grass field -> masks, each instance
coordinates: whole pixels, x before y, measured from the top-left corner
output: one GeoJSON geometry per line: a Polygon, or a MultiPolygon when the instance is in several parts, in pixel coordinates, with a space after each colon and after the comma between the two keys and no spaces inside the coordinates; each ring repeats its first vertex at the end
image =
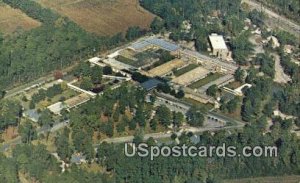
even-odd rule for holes
{"type": "Polygon", "coordinates": [[[40,26],[40,22],[37,21],[29,17],[18,9],[14,9],[9,6],[5,4],[0,1],[0,32],[4,34],[8,34],[12,33],[16,31],[29,30],[36,27],[40,26]]]}
{"type": "Polygon", "coordinates": [[[186,86],[193,82],[205,77],[210,73],[209,70],[206,69],[200,66],[198,66],[198,67],[180,76],[173,79],[172,81],[175,83],[186,86]]]}
{"type": "Polygon", "coordinates": [[[185,62],[179,59],[174,59],[176,60],[173,60],[163,64],[148,71],[150,76],[154,77],[155,76],[162,76],[168,73],[174,69],[175,68],[182,67],[185,63],[185,62]]]}
{"type": "Polygon", "coordinates": [[[200,88],[200,87],[205,85],[221,77],[222,75],[223,74],[216,73],[212,73],[210,74],[206,77],[198,81],[193,83],[190,85],[189,86],[190,88],[195,89],[200,88]]]}
{"type": "Polygon", "coordinates": [[[186,66],[173,72],[176,77],[177,77],[186,73],[198,67],[198,65],[196,64],[190,64],[186,66]]]}
{"type": "Polygon", "coordinates": [[[205,104],[190,98],[183,98],[183,101],[198,107],[205,109],[205,111],[209,111],[210,110],[214,107],[213,105],[209,103],[205,104]]]}
{"type": "Polygon", "coordinates": [[[112,35],[119,32],[125,32],[129,26],[139,26],[143,28],[148,28],[154,17],[155,16],[145,10],[139,5],[138,0],[39,0],[37,1],[46,7],[49,7],[61,14],[68,17],[88,31],[100,35],[112,35]]]}
{"type": "Polygon", "coordinates": [[[121,55],[118,55],[115,59],[120,62],[133,66],[136,66],[136,62],[138,61],[135,61],[129,58],[125,57],[121,55]]]}

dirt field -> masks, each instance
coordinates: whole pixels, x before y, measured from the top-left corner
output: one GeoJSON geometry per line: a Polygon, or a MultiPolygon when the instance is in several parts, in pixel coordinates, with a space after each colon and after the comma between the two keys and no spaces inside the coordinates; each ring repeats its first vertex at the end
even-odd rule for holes
{"type": "Polygon", "coordinates": [[[174,68],[178,68],[183,66],[184,64],[185,66],[185,62],[181,60],[177,59],[175,60],[173,60],[168,62],[164,64],[154,68],[149,71],[149,75],[152,76],[162,76],[168,73],[174,69],[174,68]]]}
{"type": "Polygon", "coordinates": [[[280,83],[286,83],[290,81],[291,81],[290,75],[289,77],[287,74],[285,74],[283,69],[280,63],[280,58],[278,54],[273,53],[272,56],[274,57],[275,65],[275,76],[274,81],[280,83]]]}
{"type": "Polygon", "coordinates": [[[137,0],[71,0],[38,0],[43,6],[51,8],[63,15],[68,17],[75,22],[81,26],[87,31],[95,33],[99,35],[112,35],[119,32],[125,32],[129,26],[139,26],[143,28],[148,28],[154,17],[152,14],[140,7],[137,0]]]}
{"type": "Polygon", "coordinates": [[[38,27],[40,24],[41,23],[29,17],[25,14],[19,10],[11,8],[11,7],[0,2],[0,32],[4,34],[9,34],[14,32],[20,29],[21,30],[29,30],[33,28],[38,27]]]}
{"type": "Polygon", "coordinates": [[[182,85],[186,85],[185,86],[193,82],[194,81],[201,79],[205,77],[209,74],[210,71],[202,67],[198,67],[178,77],[173,79],[172,81],[175,83],[182,85]]]}

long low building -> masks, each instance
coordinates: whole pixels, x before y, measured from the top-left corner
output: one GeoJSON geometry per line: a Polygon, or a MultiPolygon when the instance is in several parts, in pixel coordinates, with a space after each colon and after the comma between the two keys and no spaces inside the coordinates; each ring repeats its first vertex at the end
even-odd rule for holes
{"type": "Polygon", "coordinates": [[[185,86],[186,86],[192,83],[193,82],[197,81],[206,77],[210,72],[210,71],[202,67],[198,67],[178,77],[173,79],[172,82],[185,86]]]}
{"type": "Polygon", "coordinates": [[[175,60],[170,61],[166,63],[152,69],[148,71],[149,75],[149,76],[153,77],[157,76],[161,76],[165,75],[173,70],[173,69],[182,67],[182,66],[186,64],[185,62],[179,59],[175,59],[175,60]]]}
{"type": "Polygon", "coordinates": [[[152,47],[158,47],[165,50],[172,52],[178,51],[180,48],[179,46],[166,40],[154,37],[150,37],[145,39],[144,40],[133,43],[130,47],[129,45],[129,49],[131,49],[135,51],[140,52],[148,49],[152,47]]]}

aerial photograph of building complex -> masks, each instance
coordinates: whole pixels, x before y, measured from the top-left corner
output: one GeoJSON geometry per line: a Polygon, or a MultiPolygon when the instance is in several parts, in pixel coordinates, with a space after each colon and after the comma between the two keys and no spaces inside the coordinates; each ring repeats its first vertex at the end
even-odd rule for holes
{"type": "Polygon", "coordinates": [[[300,1],[296,0],[0,0],[0,183],[300,183],[300,1]]]}

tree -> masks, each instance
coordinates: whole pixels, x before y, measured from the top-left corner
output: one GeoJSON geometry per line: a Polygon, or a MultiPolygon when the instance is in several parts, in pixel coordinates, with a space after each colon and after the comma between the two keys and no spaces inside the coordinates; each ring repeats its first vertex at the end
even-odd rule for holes
{"type": "Polygon", "coordinates": [[[165,127],[169,126],[171,123],[171,113],[169,109],[170,108],[168,108],[164,105],[160,106],[159,106],[156,111],[156,115],[159,122],[165,127]]]}
{"type": "Polygon", "coordinates": [[[157,89],[158,91],[162,91],[162,92],[167,94],[171,92],[171,87],[166,83],[161,83],[163,84],[158,84],[157,89]]]}
{"type": "Polygon", "coordinates": [[[235,72],[234,76],[236,81],[241,82],[239,83],[243,83],[245,78],[245,71],[243,70],[239,67],[235,72]]]}
{"type": "Polygon", "coordinates": [[[204,118],[203,111],[204,110],[194,107],[195,106],[191,107],[187,113],[187,123],[192,126],[196,127],[200,127],[203,126],[204,122],[204,118]]]}
{"type": "Polygon", "coordinates": [[[156,118],[152,118],[154,119],[151,119],[150,124],[151,129],[154,131],[156,131],[158,123],[158,120],[156,118]]]}
{"type": "Polygon", "coordinates": [[[142,130],[138,130],[134,135],[133,143],[138,144],[143,142],[144,138],[144,131],[142,130]]]}
{"type": "Polygon", "coordinates": [[[80,89],[81,88],[85,90],[89,90],[88,91],[92,89],[93,88],[93,84],[91,78],[87,77],[84,77],[80,85],[80,89]]]}
{"type": "Polygon", "coordinates": [[[2,90],[1,89],[0,87],[0,101],[3,97],[4,99],[5,94],[6,96],[6,91],[2,90]]]}
{"type": "Polygon", "coordinates": [[[260,12],[255,9],[251,11],[250,10],[248,17],[249,15],[249,19],[253,22],[252,23],[259,26],[260,27],[262,27],[264,24],[264,17],[265,19],[263,12],[260,12]]]}
{"type": "Polygon", "coordinates": [[[18,127],[18,133],[20,134],[22,142],[25,143],[29,143],[33,140],[37,139],[37,134],[36,130],[33,126],[29,121],[26,121],[18,127]]]}
{"type": "Polygon", "coordinates": [[[47,109],[43,111],[42,112],[39,118],[38,122],[40,126],[52,126],[54,122],[53,118],[52,117],[51,111],[48,109],[47,109]]]}
{"type": "Polygon", "coordinates": [[[241,33],[239,36],[232,40],[231,44],[232,46],[233,53],[233,57],[238,64],[242,65],[246,65],[248,64],[247,61],[248,58],[252,53],[254,49],[254,45],[250,42],[248,38],[249,38],[250,34],[247,30],[246,32],[241,33]]]}
{"type": "Polygon", "coordinates": [[[264,132],[266,130],[268,122],[267,121],[267,117],[266,116],[262,116],[257,120],[256,125],[256,126],[260,131],[264,132]]]}
{"type": "Polygon", "coordinates": [[[22,113],[22,108],[20,104],[16,101],[12,100],[1,100],[0,103],[0,130],[3,130],[9,126],[17,126],[20,121],[20,120],[22,113]]]}
{"type": "Polygon", "coordinates": [[[184,119],[184,115],[180,112],[173,112],[173,125],[176,127],[180,127],[182,124],[184,119]]]}
{"type": "Polygon", "coordinates": [[[238,107],[239,102],[239,98],[237,97],[235,97],[235,98],[229,101],[226,105],[227,111],[230,113],[232,113],[236,111],[238,107]]]}
{"type": "Polygon", "coordinates": [[[140,83],[142,83],[148,80],[149,78],[146,76],[138,72],[134,72],[132,75],[132,79],[135,81],[136,81],[140,83]]]}
{"type": "Polygon", "coordinates": [[[102,79],[103,72],[101,68],[97,66],[93,66],[95,67],[92,67],[91,72],[91,79],[92,83],[96,84],[100,84],[102,79]]]}
{"type": "Polygon", "coordinates": [[[69,137],[70,131],[68,128],[64,128],[63,132],[58,136],[57,136],[55,140],[55,144],[57,148],[57,152],[60,158],[65,161],[70,159],[73,153],[73,151],[71,147],[71,145],[69,141],[69,137]]]}
{"type": "Polygon", "coordinates": [[[125,122],[121,122],[117,124],[116,129],[118,133],[120,133],[124,132],[126,127],[126,123],[125,122]]]}
{"type": "Polygon", "coordinates": [[[215,84],[211,86],[206,90],[206,94],[213,97],[217,97],[216,96],[218,89],[217,85],[215,84]]]}
{"type": "Polygon", "coordinates": [[[111,75],[113,72],[112,68],[110,66],[107,66],[103,67],[103,74],[106,75],[111,75]]]}
{"type": "Polygon", "coordinates": [[[184,91],[183,90],[179,90],[176,95],[175,97],[180,99],[184,97],[185,95],[184,91]]]}
{"type": "Polygon", "coordinates": [[[254,67],[251,67],[248,72],[247,76],[245,80],[246,83],[252,84],[256,77],[257,72],[254,67]]]}
{"type": "Polygon", "coordinates": [[[136,128],[137,123],[134,119],[130,121],[129,124],[129,130],[135,130],[136,128]]]}
{"type": "Polygon", "coordinates": [[[164,21],[162,20],[157,17],[155,17],[152,22],[150,26],[151,30],[154,34],[158,34],[164,27],[164,21]]]}
{"type": "Polygon", "coordinates": [[[263,53],[259,53],[259,55],[258,53],[255,59],[255,63],[260,65],[260,71],[264,73],[266,75],[271,76],[269,77],[274,78],[275,74],[275,66],[273,58],[268,55],[263,53]]]}
{"type": "Polygon", "coordinates": [[[126,33],[126,36],[125,36],[128,41],[131,41],[141,36],[142,32],[141,34],[141,30],[140,27],[136,26],[132,27],[129,27],[126,33]]]}

